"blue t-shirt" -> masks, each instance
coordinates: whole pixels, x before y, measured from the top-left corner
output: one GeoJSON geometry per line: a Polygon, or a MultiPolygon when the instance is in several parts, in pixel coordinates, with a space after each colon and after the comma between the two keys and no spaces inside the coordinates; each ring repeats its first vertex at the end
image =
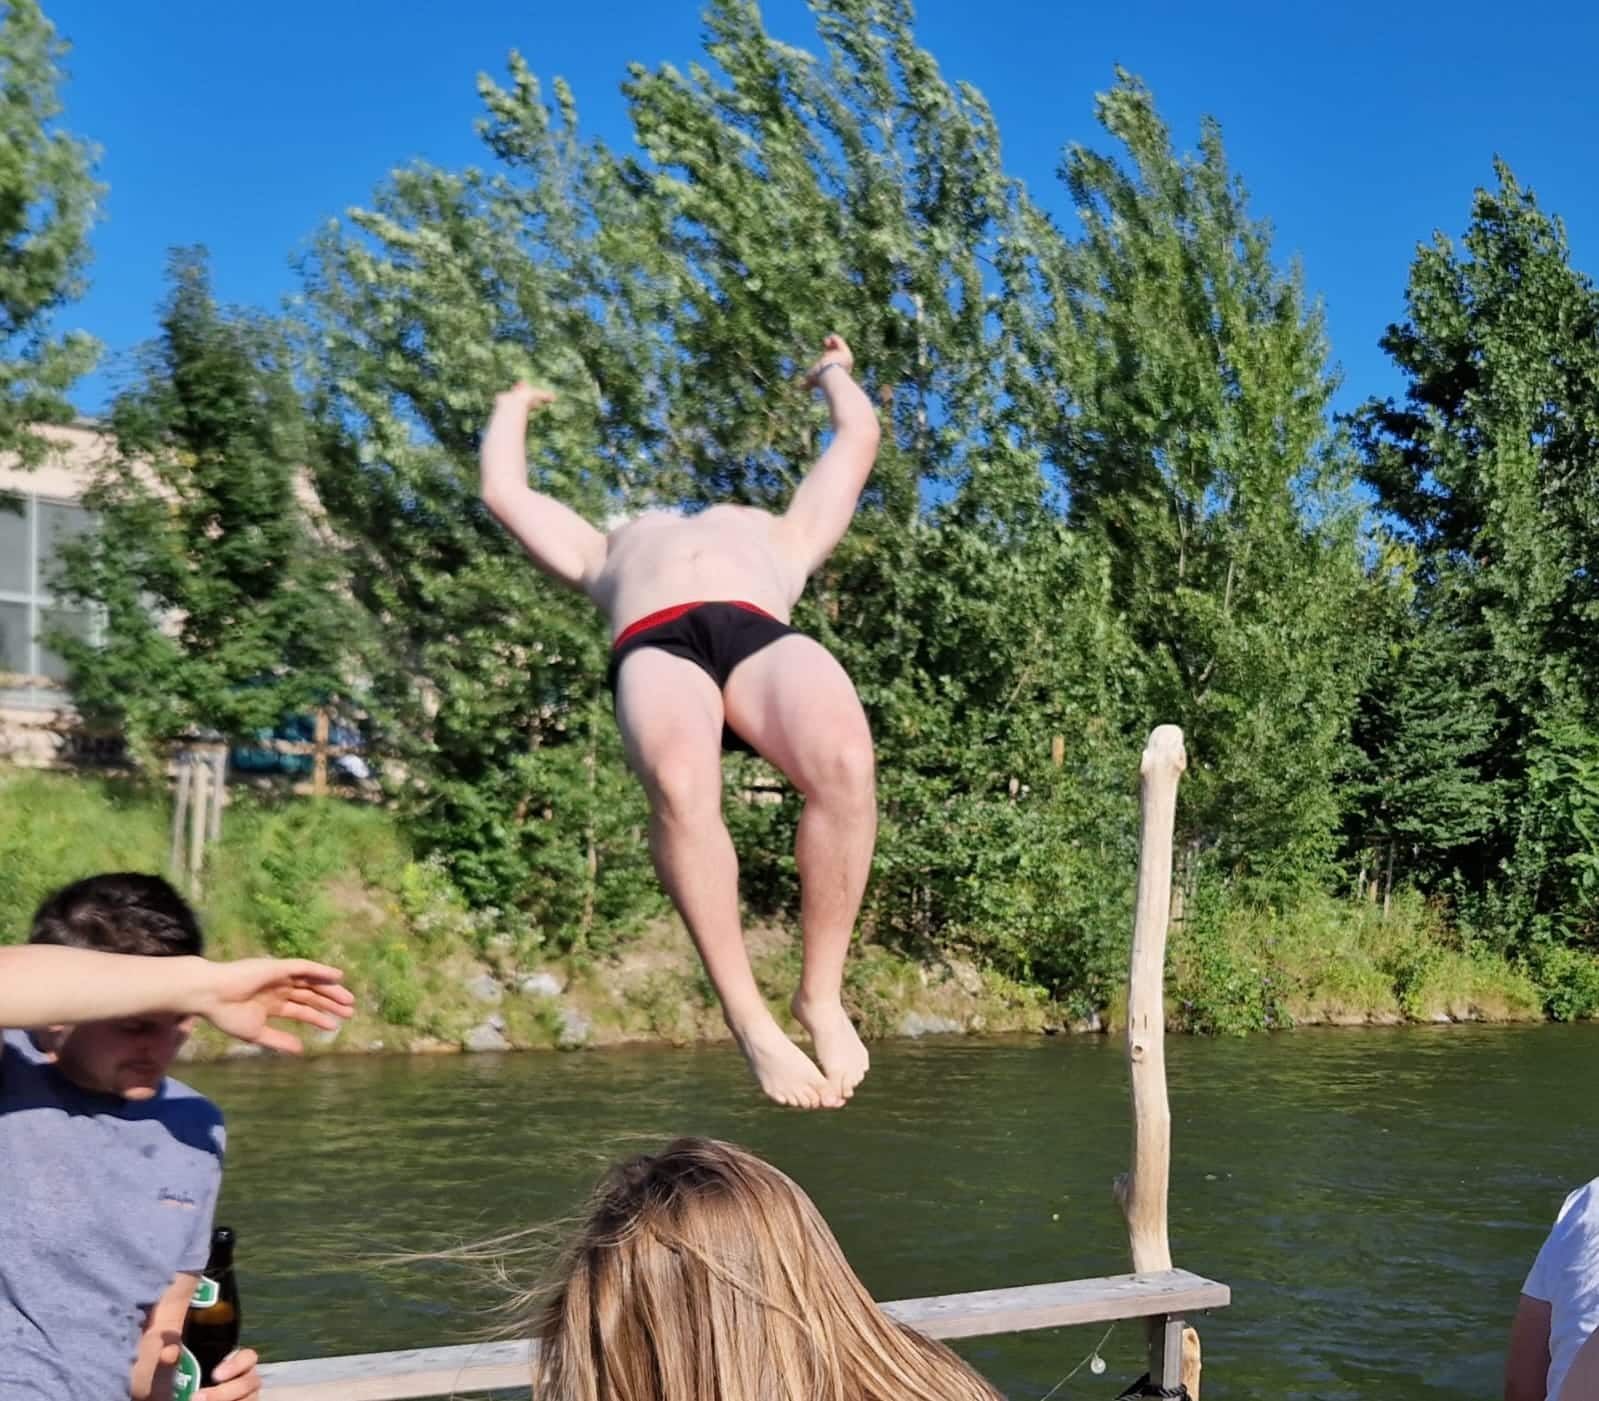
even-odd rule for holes
{"type": "Polygon", "coordinates": [[[169,1077],[151,1100],[135,1102],[78,1088],[37,1053],[25,1033],[7,1030],[0,1046],[0,1399],[114,1401],[125,1397],[146,1313],[181,1272],[202,1272],[207,1260],[224,1143],[221,1114],[209,1100],[169,1077]]]}

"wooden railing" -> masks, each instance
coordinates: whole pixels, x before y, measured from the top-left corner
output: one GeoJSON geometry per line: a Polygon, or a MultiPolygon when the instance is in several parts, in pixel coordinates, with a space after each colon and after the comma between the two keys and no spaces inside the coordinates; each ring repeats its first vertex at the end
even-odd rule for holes
{"type": "MultiPolygon", "coordinates": [[[[933,1338],[952,1339],[1143,1318],[1160,1319],[1164,1332],[1201,1311],[1228,1305],[1229,1287],[1178,1269],[1156,1273],[1069,1281],[890,1302],[882,1306],[889,1315],[933,1338]]],[[[527,1389],[531,1382],[532,1344],[522,1341],[453,1346],[280,1363],[263,1367],[264,1395],[274,1401],[399,1401],[514,1388],[527,1389]]]]}
{"type": "MultiPolygon", "coordinates": [[[[1199,1312],[1229,1305],[1229,1286],[1172,1267],[1167,1221],[1171,1125],[1164,1057],[1164,965],[1172,876],[1172,845],[1177,787],[1186,764],[1182,732],[1164,725],[1151,733],[1141,764],[1141,823],[1137,897],[1129,976],[1127,1051],[1133,1115],[1131,1170],[1114,1184],[1126,1220],[1135,1273],[899,1301],[883,1305],[888,1314],[934,1338],[949,1339],[1137,1319],[1147,1321],[1148,1371],[1152,1384],[1172,1390],[1183,1384],[1196,1401],[1199,1393],[1198,1335],[1185,1323],[1199,1312]]],[[[269,1401],[399,1401],[498,1390],[528,1390],[531,1378],[532,1346],[523,1340],[285,1362],[261,1368],[269,1401]]]]}

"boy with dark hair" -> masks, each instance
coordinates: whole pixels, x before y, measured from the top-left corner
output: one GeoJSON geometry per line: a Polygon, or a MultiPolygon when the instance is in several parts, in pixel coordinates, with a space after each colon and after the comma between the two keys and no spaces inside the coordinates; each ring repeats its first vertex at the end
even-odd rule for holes
{"type": "MultiPolygon", "coordinates": [[[[41,904],[28,945],[0,950],[0,1146],[0,1397],[48,1397],[74,1401],[167,1401],[185,1314],[207,1257],[221,1169],[223,1122],[215,1105],[165,1073],[199,1016],[241,1040],[290,1053],[301,1049],[297,1038],[268,1024],[277,1017],[332,1030],[353,1006],[338,970],[304,960],[250,959],[218,964],[201,958],[202,937],[194,912],[166,881],[143,874],[109,874],[75,882],[41,904]]],[[[255,1355],[246,1348],[223,1363],[204,1401],[245,1401],[261,1391],[255,1355]]]]}
{"type": "Polygon", "coordinates": [[[68,885],[47,898],[35,913],[29,943],[147,956],[200,956],[204,941],[195,912],[164,878],[138,873],[116,873],[91,877],[68,885]]]}

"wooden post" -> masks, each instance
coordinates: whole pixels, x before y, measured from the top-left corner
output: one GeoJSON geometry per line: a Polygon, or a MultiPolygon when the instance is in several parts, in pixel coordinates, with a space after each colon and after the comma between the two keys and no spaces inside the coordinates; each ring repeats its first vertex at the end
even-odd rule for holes
{"type": "Polygon", "coordinates": [[[1185,1387],[1192,1401],[1199,1401],[1202,1365],[1201,1345],[1197,1331],[1190,1327],[1185,1327],[1182,1334],[1181,1385],[1185,1387]]]}
{"type": "Polygon", "coordinates": [[[175,875],[183,869],[183,844],[184,822],[187,815],[192,777],[192,768],[189,752],[180,748],[175,754],[176,776],[169,862],[170,869],[175,875]]]}
{"type": "MultiPolygon", "coordinates": [[[[1141,824],[1139,865],[1127,1008],[1127,1052],[1133,1112],[1133,1151],[1130,1172],[1117,1180],[1116,1194],[1126,1216],[1135,1275],[1171,1269],[1167,1216],[1170,1154],[1170,1115],[1164,1061],[1164,963],[1172,887],[1172,852],[1177,786],[1187,764],[1181,729],[1166,725],[1152,731],[1141,761],[1141,824]]],[[[1175,1387],[1181,1378],[1182,1321],[1169,1315],[1150,1324],[1150,1376],[1158,1385],[1175,1387]]]]}
{"type": "Polygon", "coordinates": [[[1051,760],[1054,767],[1060,768],[1064,765],[1065,751],[1065,740],[1063,735],[1056,734],[1051,741],[1051,760]]]}
{"type": "Polygon", "coordinates": [[[220,840],[229,750],[225,743],[215,745],[211,756],[212,772],[212,791],[208,839],[208,844],[215,844],[220,840]]]}
{"type": "Polygon", "coordinates": [[[1182,1383],[1182,1368],[1186,1336],[1194,1331],[1186,1327],[1182,1316],[1166,1315],[1149,1321],[1149,1344],[1148,1369],[1151,1380],[1163,1389],[1174,1390],[1182,1383]]]}
{"type": "Polygon", "coordinates": [[[327,770],[329,727],[329,715],[326,707],[318,707],[315,716],[315,741],[313,783],[313,795],[321,797],[327,794],[327,770]]]}
{"type": "Polygon", "coordinates": [[[189,879],[192,893],[198,898],[201,890],[201,871],[204,853],[204,838],[207,827],[207,791],[210,766],[205,756],[195,753],[190,761],[193,771],[191,817],[189,836],[189,879]]]}

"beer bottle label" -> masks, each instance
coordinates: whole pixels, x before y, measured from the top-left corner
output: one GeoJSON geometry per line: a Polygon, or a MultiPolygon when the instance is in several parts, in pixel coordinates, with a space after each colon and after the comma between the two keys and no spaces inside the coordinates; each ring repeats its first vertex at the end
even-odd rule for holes
{"type": "Polygon", "coordinates": [[[199,1391],[201,1379],[201,1370],[199,1364],[193,1355],[186,1347],[180,1346],[179,1358],[175,1371],[172,1401],[192,1401],[199,1391]]]}
{"type": "Polygon", "coordinates": [[[202,1275],[193,1294],[189,1308],[194,1309],[205,1309],[214,1306],[220,1298],[220,1287],[218,1282],[207,1276],[202,1275]]]}

